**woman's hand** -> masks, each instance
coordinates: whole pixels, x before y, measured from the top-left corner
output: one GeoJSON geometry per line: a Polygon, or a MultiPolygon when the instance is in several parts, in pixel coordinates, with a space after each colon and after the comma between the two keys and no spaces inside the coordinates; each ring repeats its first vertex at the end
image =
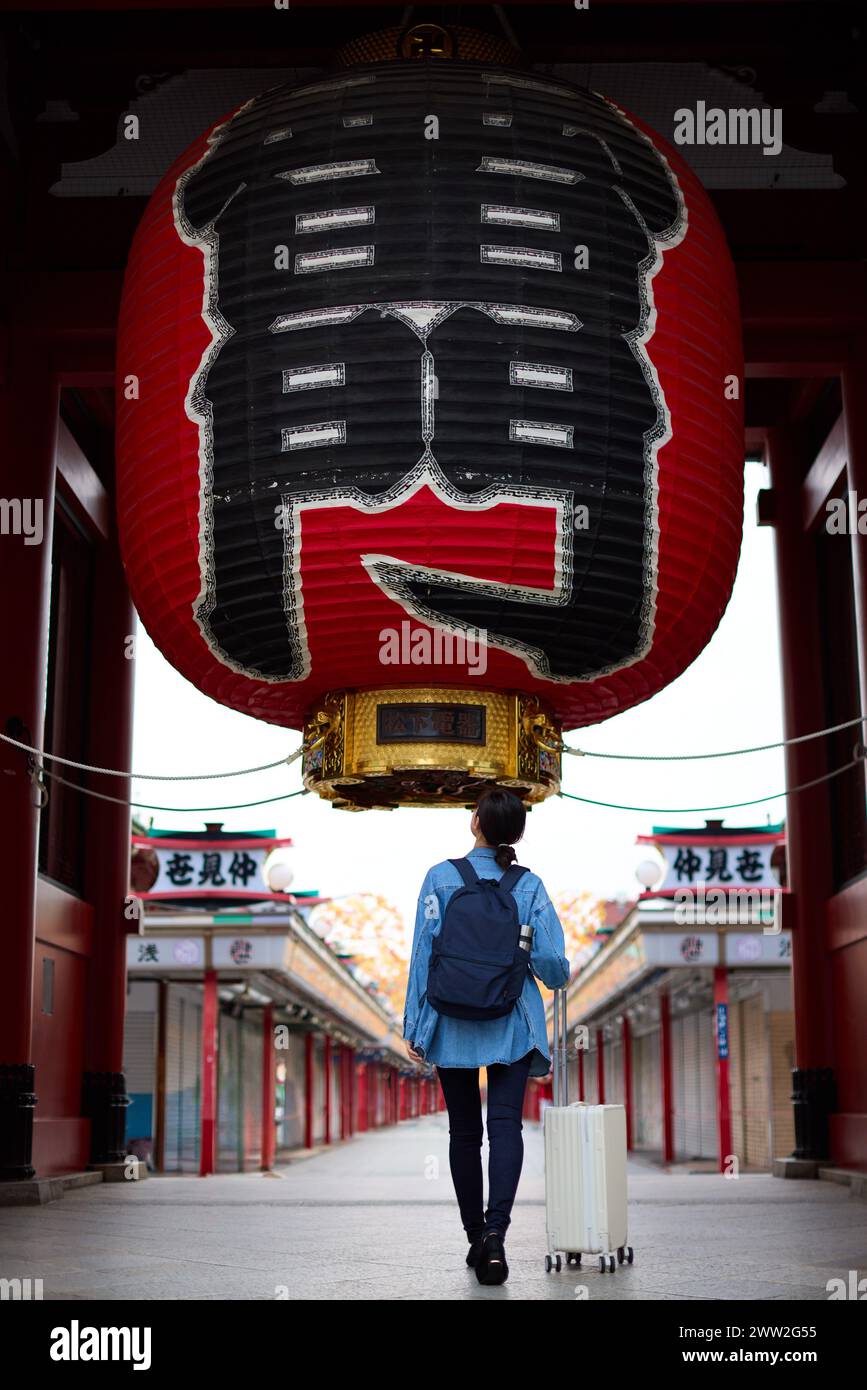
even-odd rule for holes
{"type": "Polygon", "coordinates": [[[409,1040],[404,1040],[404,1045],[411,1060],[418,1062],[424,1062],[424,1058],[420,1053],[416,1052],[412,1044],[409,1040]]]}

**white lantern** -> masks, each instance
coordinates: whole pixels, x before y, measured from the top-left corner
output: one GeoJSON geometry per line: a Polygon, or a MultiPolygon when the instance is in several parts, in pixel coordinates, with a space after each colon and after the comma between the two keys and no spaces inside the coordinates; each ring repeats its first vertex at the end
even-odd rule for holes
{"type": "Polygon", "coordinates": [[[294,871],[286,860],[276,859],[269,862],[266,868],[266,875],[268,884],[271,890],[275,892],[285,891],[290,886],[294,879],[294,871]]]}
{"type": "Polygon", "coordinates": [[[637,880],[647,889],[651,889],[658,884],[663,875],[662,867],[657,860],[646,859],[637,866],[635,873],[637,880]]]}

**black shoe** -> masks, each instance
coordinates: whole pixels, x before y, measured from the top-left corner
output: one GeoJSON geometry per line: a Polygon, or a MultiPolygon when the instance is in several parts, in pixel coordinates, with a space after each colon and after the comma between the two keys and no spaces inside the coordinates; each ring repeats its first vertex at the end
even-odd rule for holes
{"type": "Polygon", "coordinates": [[[481,1235],[471,1242],[466,1258],[467,1265],[471,1267],[475,1267],[481,1252],[482,1240],[481,1235]]]}
{"type": "Polygon", "coordinates": [[[482,1238],[481,1252],[475,1266],[478,1282],[487,1285],[503,1284],[508,1277],[509,1270],[505,1255],[503,1239],[498,1231],[488,1231],[482,1238]]]}

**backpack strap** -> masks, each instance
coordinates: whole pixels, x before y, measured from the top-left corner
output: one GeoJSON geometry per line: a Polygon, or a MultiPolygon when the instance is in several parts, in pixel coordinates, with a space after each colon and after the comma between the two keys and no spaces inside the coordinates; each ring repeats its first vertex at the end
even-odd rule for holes
{"type": "Polygon", "coordinates": [[[450,859],[449,862],[457,869],[464,883],[467,887],[471,887],[479,882],[479,878],[470,862],[465,858],[459,859],[450,859]]]}
{"type": "Polygon", "coordinates": [[[499,881],[499,887],[507,891],[511,891],[523,875],[529,871],[527,868],[519,865],[513,865],[506,870],[499,881]]]}

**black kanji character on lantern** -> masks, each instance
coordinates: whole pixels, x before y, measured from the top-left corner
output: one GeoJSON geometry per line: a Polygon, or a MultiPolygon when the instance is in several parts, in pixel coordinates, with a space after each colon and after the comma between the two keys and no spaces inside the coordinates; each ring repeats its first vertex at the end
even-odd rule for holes
{"type": "Polygon", "coordinates": [[[757,850],[745,848],[739,854],[736,861],[738,871],[743,881],[748,882],[759,882],[763,876],[763,868],[761,854],[757,850]]]}
{"type": "Polygon", "coordinates": [[[552,509],[550,593],[487,581],[473,574],[474,549],[444,573],[378,559],[369,566],[376,583],[422,620],[456,631],[484,630],[488,644],[520,655],[535,675],[566,681],[590,678],[642,658],[652,638],[655,588],[655,453],[671,424],[645,345],[650,319],[650,282],[664,251],[686,232],[677,179],[650,140],[605,99],[544,77],[419,59],[264,93],[212,133],[206,155],[177,180],[174,204],[178,235],[202,252],[209,299],[204,314],[218,336],[191,384],[189,406],[198,421],[203,481],[203,593],[195,614],[212,649],[226,664],[267,679],[302,679],[309,671],[296,501],[307,509],[349,501],[357,511],[396,506],[425,480],[448,507],[479,503],[479,525],[490,501],[547,503],[552,509]],[[505,147],[481,119],[493,104],[511,114],[505,147]],[[418,134],[435,111],[445,112],[435,141],[418,134]],[[575,504],[589,505],[589,526],[574,528],[575,504]],[[287,521],[275,526],[275,499],[287,521]]]}
{"type": "Polygon", "coordinates": [[[206,852],[203,856],[203,861],[198,880],[200,885],[210,881],[214,886],[225,886],[226,880],[221,871],[222,856],[220,852],[206,852]]]}
{"type": "Polygon", "coordinates": [[[720,882],[731,881],[733,876],[728,867],[728,850],[724,847],[715,847],[708,850],[707,878],[717,877],[720,882]]]}
{"type": "Polygon", "coordinates": [[[701,868],[701,858],[690,848],[678,848],[673,865],[679,882],[683,879],[693,880],[701,868]]]}
{"type": "Polygon", "coordinates": [[[154,943],[140,943],[138,948],[137,963],[158,963],[158,946],[154,943]]]}
{"type": "Polygon", "coordinates": [[[233,885],[237,886],[239,882],[245,887],[250,879],[257,874],[257,862],[245,852],[233,854],[228,870],[233,885]]]}
{"type": "Polygon", "coordinates": [[[192,864],[192,856],[188,853],[173,853],[166,862],[166,874],[172,884],[179,886],[188,886],[192,884],[194,871],[192,864]]]}

